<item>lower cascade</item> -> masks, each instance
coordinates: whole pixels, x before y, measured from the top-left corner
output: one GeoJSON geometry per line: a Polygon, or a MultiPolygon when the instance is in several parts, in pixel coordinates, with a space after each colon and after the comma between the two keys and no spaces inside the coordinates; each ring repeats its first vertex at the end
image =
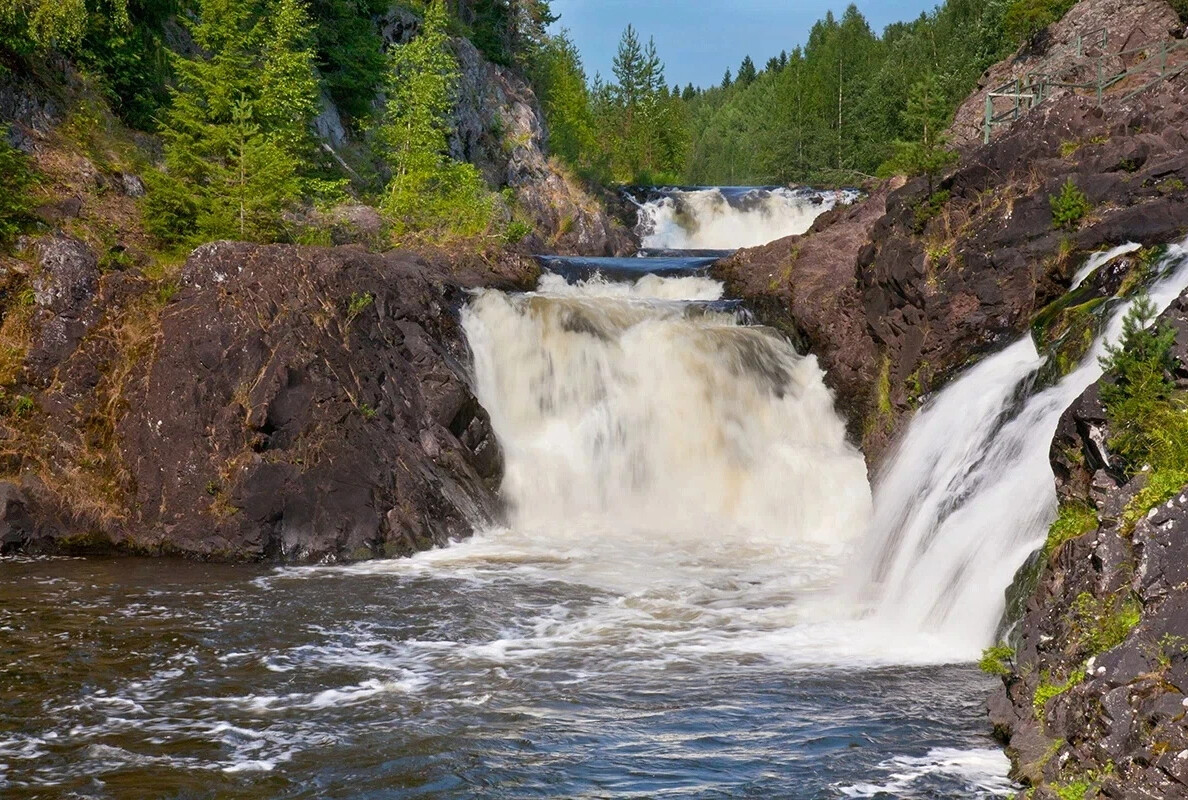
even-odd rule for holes
{"type": "Polygon", "coordinates": [[[842,552],[847,542],[862,530],[869,515],[870,497],[862,455],[850,445],[814,357],[799,355],[781,336],[765,328],[740,324],[735,311],[720,304],[721,284],[703,277],[643,278],[633,283],[609,283],[598,278],[571,285],[546,274],[536,292],[514,296],[490,289],[477,295],[463,317],[474,355],[478,397],[489,413],[505,455],[504,495],[510,507],[510,527],[520,544],[545,554],[562,549],[575,570],[588,570],[596,583],[610,579],[618,589],[647,593],[664,584],[719,595],[719,601],[754,607],[757,597],[783,591],[820,578],[814,569],[842,552]]]}

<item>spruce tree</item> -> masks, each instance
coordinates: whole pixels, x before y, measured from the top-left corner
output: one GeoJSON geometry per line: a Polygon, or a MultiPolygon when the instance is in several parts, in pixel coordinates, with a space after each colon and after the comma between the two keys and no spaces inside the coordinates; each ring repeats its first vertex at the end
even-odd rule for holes
{"type": "Polygon", "coordinates": [[[740,66],[736,80],[743,86],[748,86],[756,79],[757,75],[756,67],[750,55],[744,57],[740,66]]]}
{"type": "Polygon", "coordinates": [[[460,72],[447,35],[448,20],[442,0],[430,0],[419,33],[412,41],[394,48],[390,57],[387,106],[379,134],[393,174],[382,205],[386,213],[391,217],[397,232],[426,231],[442,234],[473,234],[483,231],[490,222],[491,206],[482,177],[471,163],[453,161],[448,154],[449,117],[460,72]]]}
{"type": "Polygon", "coordinates": [[[176,240],[189,233],[203,239],[227,237],[272,241],[283,233],[282,213],[300,199],[303,187],[297,172],[310,151],[310,125],[317,108],[317,85],[309,36],[309,23],[300,0],[278,0],[262,5],[246,0],[202,0],[191,32],[201,54],[177,60],[177,85],[172,94],[172,104],[162,120],[167,175],[151,178],[147,209],[149,226],[164,238],[176,240]]]}

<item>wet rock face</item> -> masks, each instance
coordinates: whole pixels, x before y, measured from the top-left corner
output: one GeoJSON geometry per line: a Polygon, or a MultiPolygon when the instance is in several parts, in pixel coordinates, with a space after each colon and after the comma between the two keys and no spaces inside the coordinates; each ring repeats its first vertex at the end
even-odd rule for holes
{"type": "MultiPolygon", "coordinates": [[[[53,482],[0,485],[0,539],[5,550],[110,550],[234,560],[323,561],[402,555],[443,544],[497,518],[501,460],[493,433],[467,382],[469,357],[458,317],[467,288],[482,285],[517,288],[530,279],[529,266],[513,258],[495,266],[403,252],[380,255],[353,248],[310,248],[218,242],[197,249],[184,267],[177,296],[160,312],[158,332],[131,357],[108,352],[110,336],[90,337],[57,370],[59,383],[36,399],[62,430],[86,435],[92,386],[106,387],[111,362],[126,363],[118,395],[104,407],[120,409],[107,456],[121,480],[120,506],[87,516],[53,482]]],[[[104,306],[113,316],[145,300],[137,282],[114,274],[103,280],[104,306]]],[[[58,449],[68,475],[71,447],[58,449]]]]}
{"type": "MultiPolygon", "coordinates": [[[[1083,780],[1109,798],[1167,798],[1188,796],[1188,612],[1188,486],[1131,527],[1123,519],[1123,510],[1147,480],[1143,473],[1124,483],[1108,452],[1109,425],[1100,400],[1100,382],[1090,388],[1065,412],[1053,442],[1051,457],[1061,503],[1080,503],[1097,511],[1099,527],[1066,543],[1044,558],[1018,629],[1018,649],[1012,672],[990,702],[990,716],[998,735],[1005,741],[1017,777],[1037,787],[1034,798],[1055,798],[1057,790],[1083,780]]],[[[1175,326],[1180,337],[1188,336],[1188,293],[1164,313],[1162,322],[1175,326]]]]}

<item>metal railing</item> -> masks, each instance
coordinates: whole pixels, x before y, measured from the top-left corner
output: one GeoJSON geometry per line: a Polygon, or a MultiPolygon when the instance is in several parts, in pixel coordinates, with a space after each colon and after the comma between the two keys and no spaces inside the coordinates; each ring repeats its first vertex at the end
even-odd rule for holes
{"type": "Polygon", "coordinates": [[[1149,72],[1155,75],[1152,79],[1125,95],[1122,99],[1126,101],[1160,83],[1188,70],[1188,57],[1181,63],[1172,63],[1174,55],[1182,51],[1188,54],[1188,40],[1167,40],[1112,54],[1104,53],[1108,40],[1108,32],[1103,29],[1086,35],[1079,35],[1067,46],[1041,64],[1036,70],[996,88],[987,95],[985,109],[984,142],[989,143],[995,126],[1012,123],[1049,97],[1054,89],[1095,92],[1098,105],[1102,104],[1107,90],[1130,77],[1149,72]],[[1082,59],[1089,45],[1096,45],[1103,52],[1096,58],[1096,79],[1091,82],[1075,82],[1062,80],[1060,75],[1047,71],[1048,66],[1070,52],[1082,59]],[[1132,67],[1106,73],[1106,58],[1125,60],[1139,54],[1145,58],[1132,67]],[[1011,103],[1005,110],[999,111],[996,101],[1007,99],[1011,103]]]}

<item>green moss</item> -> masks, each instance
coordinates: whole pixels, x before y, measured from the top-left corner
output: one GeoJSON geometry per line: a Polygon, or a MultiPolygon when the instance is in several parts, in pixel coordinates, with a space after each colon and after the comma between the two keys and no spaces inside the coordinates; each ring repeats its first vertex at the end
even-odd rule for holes
{"type": "Polygon", "coordinates": [[[1051,682],[1046,672],[1042,674],[1033,699],[1034,710],[1037,718],[1042,718],[1046,704],[1054,698],[1068,691],[1083,682],[1086,676],[1085,668],[1079,668],[1072,673],[1064,683],[1051,682]]]}
{"type": "Polygon", "coordinates": [[[1044,547],[1045,557],[1049,557],[1060,549],[1062,545],[1067,542],[1096,529],[1098,525],[1098,519],[1096,511],[1086,504],[1073,502],[1061,505],[1057,518],[1051,525],[1044,547]]]}
{"type": "Polygon", "coordinates": [[[1146,486],[1138,492],[1126,506],[1121,517],[1123,534],[1129,534],[1139,522],[1154,508],[1175,496],[1188,484],[1188,470],[1180,467],[1171,467],[1151,471],[1146,486]]]}
{"type": "Polygon", "coordinates": [[[1096,793],[1096,787],[1093,783],[1086,779],[1082,778],[1068,783],[1060,783],[1052,785],[1051,789],[1059,800],[1090,800],[1092,793],[1096,793]]]}

